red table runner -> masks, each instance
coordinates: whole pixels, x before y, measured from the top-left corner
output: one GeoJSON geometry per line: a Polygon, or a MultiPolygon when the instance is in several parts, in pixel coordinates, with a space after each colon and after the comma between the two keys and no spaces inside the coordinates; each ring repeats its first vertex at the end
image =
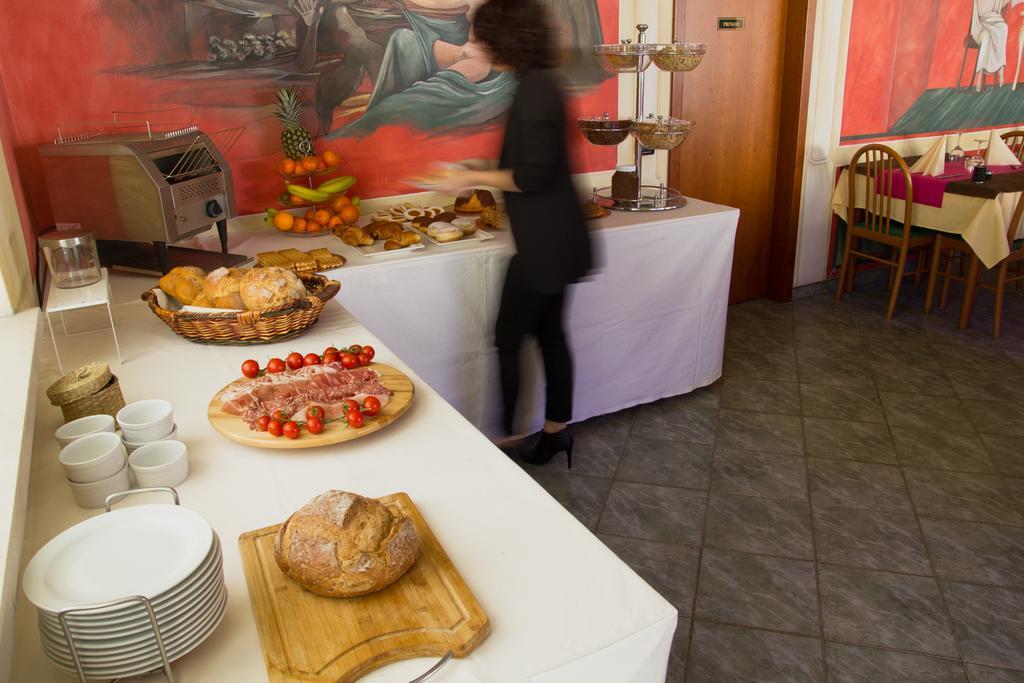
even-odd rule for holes
{"type": "MultiPolygon", "coordinates": [[[[966,169],[963,162],[950,162],[945,164],[945,169],[943,174],[939,176],[928,176],[918,173],[911,174],[914,203],[941,208],[948,183],[970,182],[970,174],[966,169]]],[[[891,190],[892,197],[898,199],[905,199],[905,185],[900,174],[894,180],[891,190]]],[[[1014,165],[996,165],[987,167],[994,175],[1021,171],[1022,166],[1014,165]]],[[[888,173],[884,173],[876,178],[876,191],[882,193],[889,182],[888,173]]]]}

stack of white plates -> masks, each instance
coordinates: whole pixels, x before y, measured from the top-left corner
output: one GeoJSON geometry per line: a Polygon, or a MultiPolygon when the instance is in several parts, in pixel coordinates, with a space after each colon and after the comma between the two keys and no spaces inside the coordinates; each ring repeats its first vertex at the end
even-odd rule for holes
{"type": "MultiPolygon", "coordinates": [[[[26,568],[23,585],[27,598],[37,607],[43,651],[62,669],[76,674],[70,647],[58,618],[58,611],[106,602],[137,595],[148,598],[155,612],[168,659],[175,660],[193,649],[213,632],[223,617],[227,599],[220,542],[207,521],[195,511],[175,505],[147,505],[123,508],[88,519],[56,536],[37,553],[26,568]]],[[[144,604],[136,601],[67,615],[70,631],[85,675],[90,678],[112,678],[139,675],[162,667],[157,641],[144,604]]]]}

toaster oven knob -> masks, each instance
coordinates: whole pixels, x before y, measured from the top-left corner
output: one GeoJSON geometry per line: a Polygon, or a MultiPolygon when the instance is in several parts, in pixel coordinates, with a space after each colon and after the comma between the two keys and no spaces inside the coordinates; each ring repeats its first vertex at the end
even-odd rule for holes
{"type": "Polygon", "coordinates": [[[223,214],[223,210],[221,206],[217,200],[209,200],[206,205],[206,212],[209,217],[213,218],[217,218],[223,214]]]}

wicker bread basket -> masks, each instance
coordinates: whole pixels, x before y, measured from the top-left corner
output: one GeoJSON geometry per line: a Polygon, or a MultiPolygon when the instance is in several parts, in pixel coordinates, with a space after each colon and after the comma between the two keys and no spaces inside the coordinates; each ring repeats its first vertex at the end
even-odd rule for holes
{"type": "Polygon", "coordinates": [[[111,374],[107,363],[95,362],[70,372],[58,380],[45,391],[52,404],[61,408],[65,422],[91,415],[104,414],[114,416],[125,404],[117,378],[111,374]]]}
{"type": "Polygon", "coordinates": [[[341,283],[316,274],[301,274],[300,278],[308,291],[309,295],[284,308],[253,311],[214,313],[169,310],[160,306],[155,291],[151,290],[142,293],[141,297],[150,307],[153,312],[179,336],[197,343],[232,345],[244,345],[261,344],[288,339],[299,335],[316,323],[325,304],[338,293],[341,283]]]}

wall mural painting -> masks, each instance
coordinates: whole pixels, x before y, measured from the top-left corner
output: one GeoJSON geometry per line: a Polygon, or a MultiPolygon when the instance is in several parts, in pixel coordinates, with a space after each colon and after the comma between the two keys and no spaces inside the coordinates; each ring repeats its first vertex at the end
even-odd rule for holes
{"type": "Polygon", "coordinates": [[[846,145],[1024,124],[1024,0],[854,0],[849,40],[840,143],[846,145]]]}
{"type": "MultiPolygon", "coordinates": [[[[502,116],[516,87],[510,74],[494,71],[473,39],[469,17],[482,0],[118,0],[74,0],[40,5],[34,0],[6,0],[0,4],[0,22],[7,25],[65,27],[89,40],[50,42],[15,34],[0,50],[16,155],[37,230],[49,213],[34,146],[52,140],[59,125],[108,118],[112,112],[165,111],[156,117],[174,117],[173,111],[194,111],[195,120],[207,133],[242,125],[247,129],[229,155],[241,212],[259,211],[273,202],[282,189],[276,166],[282,155],[279,125],[273,115],[277,88],[298,88],[304,106],[301,123],[315,135],[318,151],[333,149],[360,180],[355,191],[367,198],[414,190],[403,181],[435,161],[497,156],[502,116]]],[[[563,75],[572,93],[572,116],[617,111],[617,86],[592,57],[593,44],[618,40],[618,0],[547,0],[570,56],[563,75]]],[[[615,148],[575,145],[577,171],[606,170],[615,164],[615,148]]]]}

